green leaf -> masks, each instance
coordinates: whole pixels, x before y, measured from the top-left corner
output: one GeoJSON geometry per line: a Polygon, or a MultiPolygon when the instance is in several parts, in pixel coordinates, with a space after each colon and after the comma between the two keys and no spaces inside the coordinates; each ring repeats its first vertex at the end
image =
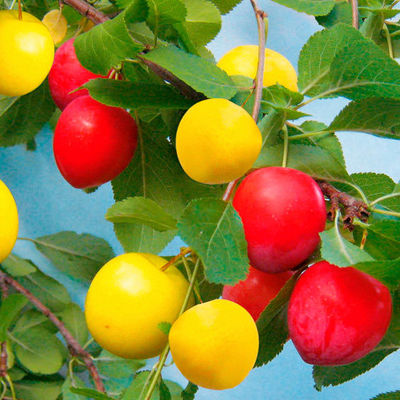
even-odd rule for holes
{"type": "MultiPolygon", "coordinates": [[[[361,188],[361,189],[366,196],[370,202],[379,198],[385,195],[392,193],[395,189],[395,184],[393,180],[388,176],[384,174],[379,174],[370,172],[368,173],[356,173],[351,175],[351,178],[354,184],[361,188]]],[[[350,192],[353,194],[357,194],[357,192],[350,192]]],[[[399,202],[400,207],[400,201],[398,200],[396,201],[399,202]]]]}
{"type": "Polygon", "coordinates": [[[74,303],[69,304],[57,315],[72,335],[78,342],[82,347],[88,339],[88,330],[87,328],[84,314],[79,306],[74,303]]]}
{"type": "MultiPolygon", "coordinates": [[[[141,395],[150,371],[143,371],[136,374],[132,383],[125,392],[121,399],[122,400],[130,400],[134,399],[141,400],[141,395]]],[[[150,399],[145,400],[159,400],[159,385],[157,385],[150,399]]]]}
{"type": "Polygon", "coordinates": [[[206,96],[212,98],[230,98],[234,96],[237,90],[230,77],[213,63],[200,57],[185,52],[173,46],[169,46],[155,49],[141,57],[167,70],[197,91],[202,93],[206,96]]]}
{"type": "Polygon", "coordinates": [[[32,140],[50,118],[55,110],[55,106],[50,94],[47,79],[42,85],[32,92],[24,96],[7,100],[0,97],[0,146],[11,146],[22,143],[26,143],[32,140]]]}
{"type": "Polygon", "coordinates": [[[161,84],[143,83],[136,83],[128,81],[120,81],[109,79],[102,79],[101,78],[91,80],[83,86],[89,90],[91,96],[96,100],[107,105],[132,109],[137,109],[143,107],[153,107],[171,109],[188,109],[194,102],[185,98],[181,95],[171,86],[161,84]]]}
{"type": "Polygon", "coordinates": [[[326,15],[322,16],[316,17],[317,22],[326,28],[334,27],[333,26],[338,23],[344,23],[350,25],[352,24],[352,11],[350,3],[346,1],[336,1],[334,6],[330,13],[326,15]]]}
{"type": "Polygon", "coordinates": [[[384,284],[391,289],[395,289],[399,286],[400,282],[400,271],[399,266],[400,260],[391,260],[387,261],[375,261],[356,263],[353,267],[366,273],[372,276],[384,284]]]}
{"type": "Polygon", "coordinates": [[[57,281],[39,271],[22,277],[15,278],[15,279],[35,296],[46,306],[54,312],[61,311],[65,306],[71,302],[70,297],[65,287],[57,281]]]}
{"type": "Polygon", "coordinates": [[[353,379],[358,376],[366,372],[381,362],[386,357],[392,353],[396,349],[388,349],[384,350],[377,350],[373,351],[363,358],[353,363],[347,365],[330,367],[314,366],[313,371],[313,376],[317,390],[321,390],[322,387],[327,386],[336,386],[353,379]]]}
{"type": "Polygon", "coordinates": [[[23,259],[16,255],[12,253],[3,261],[2,261],[1,265],[7,273],[14,277],[23,276],[33,273],[37,270],[35,266],[28,260],[23,259]]]}
{"type": "MultiPolygon", "coordinates": [[[[384,19],[382,15],[378,13],[379,14],[374,14],[368,13],[368,16],[365,18],[360,27],[360,31],[364,37],[372,40],[377,43],[383,40],[382,34],[382,30],[384,19]]],[[[385,39],[386,45],[387,43],[385,39]]]]}
{"type": "Polygon", "coordinates": [[[80,395],[82,397],[89,397],[90,399],[99,400],[115,400],[105,394],[93,389],[85,388],[79,388],[71,387],[70,390],[72,393],[80,395]]]}
{"type": "Polygon", "coordinates": [[[28,379],[16,382],[14,383],[17,398],[27,400],[56,400],[61,392],[62,380],[40,381],[33,381],[28,379]]]}
{"type": "Polygon", "coordinates": [[[146,0],[148,5],[148,12],[147,23],[153,31],[157,32],[161,28],[166,25],[171,25],[175,23],[180,22],[184,20],[186,16],[186,8],[181,0],[146,0]]]}
{"type": "Polygon", "coordinates": [[[169,214],[153,200],[143,197],[131,197],[116,203],[108,210],[105,217],[108,221],[116,223],[140,223],[151,227],[156,230],[161,232],[163,231],[176,229],[176,219],[169,214]]]}
{"type": "Polygon", "coordinates": [[[217,35],[221,28],[221,16],[217,7],[211,2],[207,0],[184,0],[187,11],[187,15],[185,20],[179,24],[180,28],[177,32],[181,32],[182,28],[189,38],[191,42],[196,48],[207,44],[217,35]]]}
{"type": "Polygon", "coordinates": [[[172,326],[172,324],[168,322],[162,322],[158,324],[158,328],[166,335],[168,335],[170,330],[172,326]]]}
{"type": "Polygon", "coordinates": [[[5,298],[1,304],[0,311],[0,342],[6,341],[7,337],[7,331],[14,320],[28,301],[24,295],[20,294],[12,294],[5,298]]]}
{"type": "MultiPolygon", "coordinates": [[[[74,376],[74,381],[73,385],[71,379],[68,375],[67,377],[63,384],[61,389],[62,395],[62,400],[83,400],[83,397],[77,394],[75,394],[70,391],[71,387],[79,385],[80,387],[84,386],[84,382],[81,379],[76,376],[74,376]]],[[[85,400],[88,400],[88,397],[85,397],[85,400]]]]}
{"type": "Polygon", "coordinates": [[[282,5],[293,9],[297,11],[306,13],[312,15],[318,16],[327,14],[331,11],[334,6],[335,2],[330,0],[273,0],[282,5]]]}
{"type": "Polygon", "coordinates": [[[115,18],[97,25],[87,32],[78,36],[74,43],[76,54],[81,64],[86,68],[95,73],[105,76],[111,68],[117,65],[127,58],[132,58],[145,48],[142,44],[134,42],[129,33],[126,24],[143,21],[147,18],[148,9],[145,1],[135,0],[131,4],[126,10],[115,18]]]}
{"type": "Polygon", "coordinates": [[[190,202],[178,222],[178,232],[182,239],[191,247],[192,247],[201,258],[205,268],[205,274],[209,282],[234,285],[237,281],[245,279],[249,264],[247,256],[247,245],[244,235],[243,227],[239,216],[230,203],[215,199],[197,199],[190,202]]]}
{"type": "Polygon", "coordinates": [[[301,272],[298,272],[291,277],[277,295],[268,305],[261,314],[257,322],[257,327],[259,334],[260,341],[258,357],[255,365],[258,367],[264,365],[270,361],[281,352],[288,338],[287,315],[287,306],[292,292],[299,276],[301,272]]]}
{"type": "MultiPolygon", "coordinates": [[[[325,149],[321,147],[291,143],[289,145],[287,168],[288,167],[300,170],[314,177],[314,178],[331,180],[348,178],[347,172],[342,164],[325,149]]],[[[264,147],[261,152],[254,166],[256,168],[272,166],[279,166],[282,164],[283,150],[283,144],[279,144],[271,147],[264,147]]]]}
{"type": "Polygon", "coordinates": [[[280,107],[284,108],[296,105],[302,102],[304,98],[302,94],[298,92],[294,92],[279,84],[275,84],[275,85],[263,88],[262,100],[267,103],[280,107]]]}
{"type": "Polygon", "coordinates": [[[331,263],[338,266],[343,267],[349,266],[360,262],[369,261],[373,261],[373,258],[365,251],[343,238],[335,228],[320,233],[322,244],[321,252],[322,258],[331,263]]]}
{"type": "Polygon", "coordinates": [[[368,225],[368,230],[376,233],[380,235],[383,239],[387,240],[386,239],[399,242],[400,246],[400,221],[396,220],[386,220],[382,221],[377,221],[372,224],[368,225]]]}
{"type": "Polygon", "coordinates": [[[337,24],[332,29],[320,31],[311,36],[302,49],[299,57],[298,66],[299,75],[298,76],[298,83],[300,91],[305,92],[307,95],[312,96],[323,92],[329,82],[329,73],[330,67],[336,55],[342,51],[345,46],[358,40],[362,39],[362,35],[355,29],[345,24],[337,24]]]}
{"type": "MultiPolygon", "coordinates": [[[[328,134],[322,134],[305,138],[296,139],[295,137],[290,137],[291,143],[297,144],[312,145],[321,147],[327,151],[338,161],[345,167],[345,161],[341,144],[339,140],[335,134],[330,133],[328,134]]],[[[306,133],[322,132],[327,129],[327,126],[321,122],[309,120],[304,122],[299,126],[296,127],[288,126],[289,136],[298,135],[306,133]]]]}
{"type": "MultiPolygon", "coordinates": [[[[261,103],[261,109],[263,113],[268,113],[274,109],[283,113],[285,113],[285,117],[290,120],[300,118],[309,115],[299,111],[292,109],[291,106],[297,105],[303,100],[304,96],[298,92],[293,92],[283,86],[277,84],[263,89],[263,95],[261,103]]],[[[247,105],[251,99],[254,101],[254,95],[247,101],[247,105]]]]}
{"type": "Polygon", "coordinates": [[[58,269],[72,277],[76,278],[85,282],[90,282],[99,269],[114,256],[113,250],[110,246],[104,239],[96,237],[90,234],[80,234],[70,231],[66,231],[37,238],[32,240],[39,251],[52,261],[52,262],[58,269]]]}
{"type": "Polygon", "coordinates": [[[168,380],[163,380],[163,382],[167,387],[171,396],[171,400],[181,400],[181,394],[183,390],[183,389],[180,385],[175,382],[168,380]]]}
{"type": "Polygon", "coordinates": [[[225,14],[229,12],[240,3],[243,1],[241,0],[211,0],[218,8],[222,14],[225,14]]]}
{"type": "Polygon", "coordinates": [[[55,326],[45,315],[38,311],[32,309],[24,312],[16,322],[11,332],[20,332],[32,329],[38,326],[42,327],[51,332],[55,333],[59,330],[55,326]]]}
{"type": "Polygon", "coordinates": [[[400,400],[400,391],[396,391],[392,392],[389,392],[380,394],[370,399],[373,400],[400,400]]]}
{"type": "Polygon", "coordinates": [[[64,347],[56,336],[42,327],[38,326],[29,330],[14,332],[8,335],[13,343],[13,347],[16,357],[23,367],[35,374],[51,375],[57,373],[64,363],[64,347]]]}
{"type": "MultiPolygon", "coordinates": [[[[20,368],[16,366],[13,366],[12,368],[8,370],[8,373],[10,377],[13,382],[21,381],[27,374],[25,371],[20,368]]],[[[10,357],[10,353],[12,354],[12,357],[14,357],[13,353],[11,352],[7,355],[10,357]]]]}
{"type": "Polygon", "coordinates": [[[262,144],[262,153],[266,147],[267,148],[280,142],[278,136],[284,124],[286,119],[285,117],[285,113],[280,111],[274,110],[262,118],[258,125],[259,128],[262,134],[263,141],[262,144]]]}
{"type": "Polygon", "coordinates": [[[160,382],[159,391],[160,392],[159,399],[162,400],[171,400],[171,394],[168,387],[161,378],[160,382]]]}
{"type": "MultiPolygon", "coordinates": [[[[364,246],[364,250],[368,252],[374,259],[381,260],[391,260],[395,259],[400,258],[400,249],[399,242],[383,238],[381,235],[377,234],[371,230],[369,230],[367,235],[367,239],[364,246]]],[[[355,227],[357,228],[353,231],[353,235],[358,245],[360,244],[362,239],[364,230],[359,227],[355,227]]]]}
{"type": "Polygon", "coordinates": [[[204,275],[204,271],[205,270],[201,269],[198,273],[198,280],[197,278],[198,287],[201,298],[203,302],[205,302],[219,298],[222,294],[223,289],[223,285],[221,284],[217,284],[209,282],[204,275]]]}
{"type": "Polygon", "coordinates": [[[182,400],[193,400],[195,399],[195,395],[199,389],[198,386],[190,382],[189,381],[187,385],[185,388],[182,392],[181,396],[182,400]]]}
{"type": "Polygon", "coordinates": [[[327,88],[325,93],[339,95],[354,100],[371,97],[383,97],[400,98],[400,66],[373,42],[364,38],[360,40],[355,40],[336,56],[331,65],[330,77],[330,83],[327,88]]]}
{"type": "Polygon", "coordinates": [[[358,131],[368,133],[377,136],[386,137],[394,139],[400,139],[400,100],[380,98],[368,98],[354,101],[347,105],[335,118],[327,130],[332,131],[358,131]]]}
{"type": "Polygon", "coordinates": [[[103,349],[99,356],[94,359],[95,364],[99,371],[101,375],[111,378],[119,379],[128,378],[134,374],[137,370],[145,366],[145,361],[137,360],[132,360],[124,359],[112,354],[103,349]]]}
{"type": "MultiPolygon", "coordinates": [[[[184,207],[184,201],[179,183],[188,180],[178,163],[175,152],[169,142],[156,136],[150,130],[143,133],[143,140],[139,144],[132,162],[112,183],[115,201],[122,200],[128,197],[139,196],[155,201],[161,207],[167,210],[174,217],[178,217],[184,207]]],[[[114,229],[119,240],[126,251],[135,251],[159,253],[176,234],[176,231],[159,232],[152,228],[143,224],[114,223],[114,229]]]]}

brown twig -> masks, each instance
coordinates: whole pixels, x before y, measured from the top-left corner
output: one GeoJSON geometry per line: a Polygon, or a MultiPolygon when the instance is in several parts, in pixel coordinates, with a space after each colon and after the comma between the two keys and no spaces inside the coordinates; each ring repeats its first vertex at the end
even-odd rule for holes
{"type": "Polygon", "coordinates": [[[357,218],[364,222],[367,222],[370,214],[368,207],[363,201],[359,200],[344,192],[338,190],[328,183],[324,181],[317,181],[318,184],[322,191],[324,195],[330,199],[331,203],[331,207],[328,213],[328,219],[332,221],[335,216],[337,211],[341,205],[345,208],[345,213],[343,219],[344,227],[350,230],[355,229],[353,224],[354,218],[357,218]]]}
{"type": "Polygon", "coordinates": [[[83,0],[62,0],[62,2],[70,6],[80,13],[83,16],[91,20],[93,23],[98,24],[105,22],[110,19],[109,17],[94,7],[83,0]]]}
{"type": "Polygon", "coordinates": [[[257,122],[259,114],[260,107],[262,95],[263,83],[264,68],[265,58],[265,19],[267,15],[263,10],[259,9],[255,0],[250,0],[254,11],[257,22],[259,43],[258,48],[258,61],[256,78],[255,87],[255,100],[253,108],[252,115],[253,119],[257,122]]]}
{"type": "MultiPolygon", "coordinates": [[[[255,86],[254,91],[255,95],[255,99],[253,107],[252,114],[253,119],[257,122],[258,120],[261,102],[263,86],[263,79],[265,59],[265,19],[267,15],[263,10],[259,9],[257,4],[255,0],[250,0],[254,11],[257,22],[259,43],[258,50],[259,48],[257,71],[255,82],[255,86]]],[[[240,178],[229,183],[222,197],[223,201],[228,201],[232,195],[235,188],[240,178]]]]}
{"type": "Polygon", "coordinates": [[[358,4],[358,0],[350,0],[352,9],[352,24],[355,29],[359,29],[359,23],[358,4]]]}
{"type": "Polygon", "coordinates": [[[9,286],[11,286],[20,293],[24,295],[30,302],[54,324],[58,329],[64,338],[68,346],[70,352],[72,356],[81,358],[85,364],[94,381],[97,390],[101,392],[105,393],[104,385],[89,353],[84,350],[58,317],[29,291],[11,277],[0,271],[0,281],[9,286]]]}
{"type": "MultiPolygon", "coordinates": [[[[7,362],[8,360],[7,348],[7,344],[6,341],[5,341],[1,343],[0,364],[0,377],[5,378],[8,372],[7,362]]],[[[5,299],[8,297],[8,287],[6,283],[2,280],[0,280],[0,287],[2,294],[1,296],[3,301],[5,299]]]]}

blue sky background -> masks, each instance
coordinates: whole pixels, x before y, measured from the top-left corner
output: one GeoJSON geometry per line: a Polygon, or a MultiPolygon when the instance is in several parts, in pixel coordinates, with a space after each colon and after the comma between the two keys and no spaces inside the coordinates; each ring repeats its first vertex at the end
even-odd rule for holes
{"type": "MultiPolygon", "coordinates": [[[[22,145],[0,150],[0,178],[7,184],[14,195],[19,209],[20,219],[20,236],[34,237],[66,230],[73,230],[79,233],[88,232],[104,238],[110,242],[118,255],[122,250],[113,233],[112,224],[105,221],[102,216],[113,202],[110,184],[104,185],[91,196],[73,188],[63,180],[56,167],[52,152],[52,132],[46,127],[37,137],[38,149],[34,152],[27,152],[22,145]]],[[[303,362],[289,342],[282,353],[268,365],[252,371],[247,379],[236,388],[222,392],[201,390],[196,397],[200,400],[241,400],[246,398],[253,400],[295,400],[299,399],[316,400],[351,399],[357,400],[368,399],[381,392],[400,389],[400,358],[396,354],[388,357],[379,367],[346,384],[318,392],[314,389],[310,366],[303,362]]],[[[400,141],[384,140],[360,133],[340,133],[349,172],[375,171],[389,174],[395,181],[400,181],[400,141]]],[[[269,1],[259,1],[259,5],[269,14],[269,32],[267,46],[283,54],[296,66],[300,50],[311,34],[320,28],[312,17],[291,10],[269,1]]],[[[224,18],[222,32],[209,46],[217,59],[229,49],[241,44],[257,44],[257,33],[253,12],[247,0],[224,18]]],[[[322,100],[309,105],[306,110],[316,119],[328,123],[347,102],[343,100],[322,100]]],[[[45,272],[61,280],[61,275],[28,242],[18,241],[14,252],[25,258],[30,258],[40,265],[45,272]]],[[[82,305],[86,289],[62,277],[74,299],[82,305]]],[[[181,382],[186,382],[173,366],[166,369],[165,376],[181,382]]],[[[179,240],[174,240],[163,253],[174,254],[178,253],[179,240]]]]}

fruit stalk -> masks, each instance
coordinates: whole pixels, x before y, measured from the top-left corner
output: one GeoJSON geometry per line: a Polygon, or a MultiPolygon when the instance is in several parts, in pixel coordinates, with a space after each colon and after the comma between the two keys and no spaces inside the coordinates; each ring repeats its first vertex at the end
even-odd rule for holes
{"type": "Polygon", "coordinates": [[[65,326],[60,319],[36,297],[29,291],[11,277],[0,271],[0,280],[1,284],[11,286],[20,293],[24,295],[30,302],[54,324],[60,332],[68,345],[68,348],[72,356],[77,356],[82,359],[94,381],[96,389],[101,392],[105,393],[104,385],[89,353],[84,350],[65,326]]]}
{"type": "MultiPolygon", "coordinates": [[[[167,344],[164,349],[161,355],[159,360],[157,369],[151,381],[149,388],[146,393],[145,400],[150,400],[160,376],[161,376],[161,372],[165,363],[170,349],[169,344],[167,344]]],[[[199,269],[200,263],[200,259],[198,258],[195,264],[192,275],[190,280],[188,289],[181,309],[179,313],[180,317],[186,309],[195,283],[197,278],[197,274],[199,269]]]]}

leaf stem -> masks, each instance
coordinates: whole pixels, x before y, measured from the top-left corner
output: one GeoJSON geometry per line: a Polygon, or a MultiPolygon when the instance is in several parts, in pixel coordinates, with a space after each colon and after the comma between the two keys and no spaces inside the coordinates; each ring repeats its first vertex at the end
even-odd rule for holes
{"type": "Polygon", "coordinates": [[[320,131],[316,132],[310,132],[296,135],[290,136],[289,136],[288,140],[293,140],[307,138],[318,136],[320,136],[332,133],[331,131],[320,131]]]}
{"type": "Polygon", "coordinates": [[[18,19],[21,20],[22,20],[22,9],[21,0],[18,0],[18,19]]]}
{"type": "Polygon", "coordinates": [[[287,166],[288,156],[289,141],[288,138],[288,130],[286,125],[284,125],[282,129],[283,131],[284,136],[283,152],[282,163],[282,167],[286,167],[287,166]]]}
{"type": "MultiPolygon", "coordinates": [[[[157,364],[157,369],[152,379],[149,387],[147,391],[144,400],[150,400],[159,379],[170,349],[169,344],[167,344],[164,349],[157,364]]],[[[193,271],[183,304],[179,313],[179,316],[183,314],[187,307],[197,276],[200,264],[200,258],[198,258],[195,264],[193,271]]]]}
{"type": "Polygon", "coordinates": [[[14,386],[12,381],[9,375],[7,374],[5,377],[6,380],[9,386],[11,393],[12,398],[13,400],[17,400],[14,386]]]}
{"type": "Polygon", "coordinates": [[[16,0],[13,0],[9,8],[9,10],[12,10],[14,7],[16,0]]]}
{"type": "Polygon", "coordinates": [[[376,213],[391,216],[400,217],[400,212],[391,211],[387,210],[384,210],[376,208],[371,208],[371,211],[376,213]]]}
{"type": "Polygon", "coordinates": [[[378,203],[387,199],[389,199],[395,197],[400,197],[400,192],[395,192],[397,193],[393,193],[382,196],[376,199],[369,204],[370,208],[371,207],[378,203]]]}
{"type": "Polygon", "coordinates": [[[0,281],[2,281],[9,286],[11,286],[18,292],[22,294],[42,313],[56,326],[68,345],[68,348],[72,356],[77,356],[81,357],[94,381],[97,390],[101,392],[105,393],[104,385],[89,353],[84,350],[59,318],[36,297],[19,283],[4,272],[0,272],[0,281]]]}
{"type": "Polygon", "coordinates": [[[392,38],[389,31],[387,26],[385,22],[383,25],[383,30],[385,34],[387,42],[389,55],[393,60],[394,58],[394,56],[392,42],[392,38]]]}
{"type": "MultiPolygon", "coordinates": [[[[190,270],[189,266],[185,257],[183,257],[182,260],[183,263],[188,277],[189,282],[191,280],[192,274],[190,270]]],[[[203,303],[200,293],[198,289],[195,284],[195,286],[193,288],[194,292],[200,303],[203,303]]]]}
{"type": "Polygon", "coordinates": [[[5,382],[4,383],[4,378],[1,378],[0,381],[1,384],[3,389],[2,388],[2,393],[0,395],[0,400],[3,400],[6,394],[7,390],[7,386],[5,382]]]}

